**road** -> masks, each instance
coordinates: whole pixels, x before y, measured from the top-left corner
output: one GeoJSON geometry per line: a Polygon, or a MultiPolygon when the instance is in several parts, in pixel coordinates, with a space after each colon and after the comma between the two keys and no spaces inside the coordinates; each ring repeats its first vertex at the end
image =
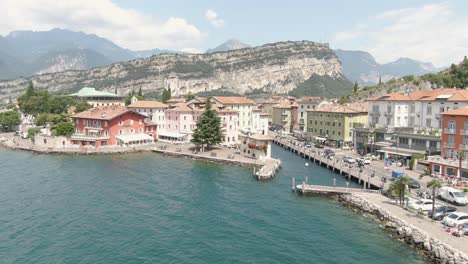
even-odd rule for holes
{"type": "MultiPolygon", "coordinates": [[[[387,169],[384,168],[383,160],[374,160],[369,164],[365,165],[363,169],[363,175],[371,176],[375,170],[375,177],[381,179],[386,176],[388,183],[392,177],[391,176],[392,170],[396,170],[404,173],[415,180],[420,183],[421,191],[425,191],[430,194],[432,194],[432,190],[427,188],[427,183],[433,179],[432,177],[428,176],[423,177],[423,179],[419,179],[420,173],[412,171],[405,167],[399,167],[395,162],[387,169]]],[[[327,149],[332,149],[335,153],[335,159],[342,161],[345,156],[349,156],[355,159],[362,156],[351,150],[342,150],[344,149],[326,147],[324,148],[316,148],[313,146],[310,148],[303,148],[308,152],[319,151],[322,153],[327,149]]],[[[458,206],[451,204],[449,204],[437,198],[436,199],[436,203],[446,205],[457,207],[457,211],[468,213],[468,206],[458,206]]],[[[296,144],[303,147],[304,142],[296,141],[298,140],[292,137],[289,137],[286,139],[291,140],[291,143],[296,144]]],[[[410,195],[413,199],[417,199],[414,189],[410,195]]]]}

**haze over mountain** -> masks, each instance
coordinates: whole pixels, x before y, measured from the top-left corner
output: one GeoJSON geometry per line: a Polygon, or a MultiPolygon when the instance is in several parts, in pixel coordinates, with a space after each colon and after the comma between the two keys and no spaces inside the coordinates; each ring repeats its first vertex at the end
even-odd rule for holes
{"type": "Polygon", "coordinates": [[[395,78],[407,75],[413,75],[417,76],[442,70],[444,68],[436,68],[432,63],[422,62],[408,58],[401,58],[393,62],[380,65],[370,53],[363,51],[355,51],[338,49],[334,51],[337,55],[343,66],[344,75],[352,82],[357,81],[361,86],[376,85],[379,81],[379,77],[383,82],[395,78]]]}
{"type": "Polygon", "coordinates": [[[61,29],[54,29],[49,31],[14,31],[4,37],[0,37],[0,79],[12,79],[21,76],[30,76],[36,74],[51,72],[58,72],[68,70],[80,70],[109,65],[112,63],[147,57],[163,53],[175,53],[175,51],[155,49],[150,50],[134,51],[120,47],[111,41],[93,34],[87,34],[83,32],[77,32],[61,29]]]}
{"type": "Polygon", "coordinates": [[[209,53],[225,51],[233,50],[251,47],[250,45],[243,43],[236,39],[230,39],[220,45],[212,49],[209,49],[205,52],[209,53]]]}

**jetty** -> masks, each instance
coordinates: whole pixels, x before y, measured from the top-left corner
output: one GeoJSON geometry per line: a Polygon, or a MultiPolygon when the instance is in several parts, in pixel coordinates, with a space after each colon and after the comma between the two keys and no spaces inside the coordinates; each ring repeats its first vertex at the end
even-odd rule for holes
{"type": "Polygon", "coordinates": [[[352,188],[342,187],[326,186],[316,185],[312,185],[303,183],[295,186],[293,186],[293,192],[295,189],[298,194],[306,195],[317,194],[339,194],[360,193],[376,193],[380,192],[376,190],[364,189],[352,188]]]}
{"type": "Polygon", "coordinates": [[[299,146],[293,144],[286,139],[278,137],[274,137],[273,142],[278,145],[302,157],[308,161],[317,164],[330,170],[341,175],[349,180],[353,180],[364,186],[365,189],[384,189],[388,188],[388,183],[382,182],[380,178],[375,177],[371,174],[363,171],[355,165],[353,166],[335,158],[331,158],[321,155],[318,150],[310,148],[306,148],[299,146]]]}

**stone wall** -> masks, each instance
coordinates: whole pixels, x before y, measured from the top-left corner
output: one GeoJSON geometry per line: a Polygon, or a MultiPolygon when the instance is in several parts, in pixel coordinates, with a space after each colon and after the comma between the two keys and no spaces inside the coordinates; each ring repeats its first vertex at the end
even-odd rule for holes
{"type": "Polygon", "coordinates": [[[364,215],[371,216],[383,223],[386,231],[389,232],[392,237],[405,242],[422,254],[435,263],[448,263],[453,264],[468,263],[468,256],[464,253],[457,250],[435,238],[431,237],[430,235],[398,218],[391,215],[386,211],[376,206],[353,194],[345,194],[339,196],[338,199],[340,203],[356,212],[364,215]]]}

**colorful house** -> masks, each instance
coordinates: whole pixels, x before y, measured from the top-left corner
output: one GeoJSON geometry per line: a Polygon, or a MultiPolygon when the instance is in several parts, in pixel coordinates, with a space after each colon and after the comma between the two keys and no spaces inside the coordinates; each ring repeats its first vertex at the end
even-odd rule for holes
{"type": "Polygon", "coordinates": [[[136,101],[129,105],[128,106],[128,110],[132,110],[145,116],[154,123],[158,125],[158,128],[163,129],[164,127],[165,119],[165,110],[169,108],[170,107],[166,104],[162,103],[158,101],[151,101],[139,100],[141,101],[136,101]]]}
{"type": "Polygon", "coordinates": [[[93,146],[120,145],[125,146],[152,143],[157,135],[157,124],[145,122],[145,116],[141,114],[128,110],[125,106],[116,105],[112,106],[106,106],[96,107],[71,116],[75,125],[75,132],[71,137],[71,143],[83,146],[93,146]]]}

